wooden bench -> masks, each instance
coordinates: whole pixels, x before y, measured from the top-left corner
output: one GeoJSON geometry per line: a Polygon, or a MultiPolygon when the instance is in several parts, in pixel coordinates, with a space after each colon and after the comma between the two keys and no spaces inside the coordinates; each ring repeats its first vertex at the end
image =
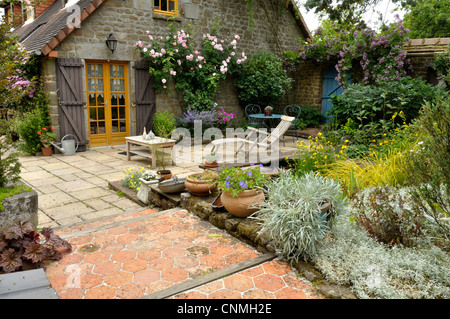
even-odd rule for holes
{"type": "Polygon", "coordinates": [[[44,270],[42,268],[16,272],[0,275],[0,299],[59,299],[56,291],[52,288],[44,270]]]}

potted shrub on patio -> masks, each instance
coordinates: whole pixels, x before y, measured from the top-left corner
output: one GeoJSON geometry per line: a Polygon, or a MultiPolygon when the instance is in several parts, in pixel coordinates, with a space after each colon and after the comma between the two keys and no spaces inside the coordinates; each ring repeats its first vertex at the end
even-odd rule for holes
{"type": "Polygon", "coordinates": [[[218,162],[217,164],[218,156],[214,153],[212,153],[205,156],[205,160],[204,165],[207,167],[213,168],[218,167],[218,162]]]}
{"type": "Polygon", "coordinates": [[[213,191],[217,188],[217,181],[219,177],[218,173],[210,170],[205,170],[201,173],[199,173],[188,175],[185,181],[185,186],[191,194],[198,196],[208,196],[213,191]]]}
{"type": "Polygon", "coordinates": [[[264,201],[265,197],[262,188],[268,179],[267,175],[263,174],[262,169],[262,165],[245,169],[238,167],[227,167],[220,170],[219,173],[218,188],[222,190],[221,201],[227,211],[238,217],[247,217],[259,209],[255,206],[264,201]]]}
{"type": "Polygon", "coordinates": [[[42,155],[45,156],[51,156],[52,154],[51,142],[55,141],[56,135],[51,131],[55,128],[51,127],[42,127],[42,130],[37,132],[38,136],[39,135],[42,146],[41,151],[42,149],[42,155]]]}

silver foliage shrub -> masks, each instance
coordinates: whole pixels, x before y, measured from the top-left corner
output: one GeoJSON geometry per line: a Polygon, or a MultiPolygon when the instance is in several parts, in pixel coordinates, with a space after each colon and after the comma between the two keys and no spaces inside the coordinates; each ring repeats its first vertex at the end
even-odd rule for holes
{"type": "Polygon", "coordinates": [[[355,223],[351,217],[353,213],[349,210],[335,217],[336,221],[331,233],[321,243],[317,248],[313,261],[316,267],[325,275],[326,279],[338,284],[351,285],[354,292],[359,298],[381,298],[385,299],[416,298],[450,298],[450,265],[448,255],[436,246],[428,245],[411,248],[394,246],[390,247],[380,243],[370,237],[366,231],[355,223]]]}
{"type": "Polygon", "coordinates": [[[279,177],[267,184],[267,200],[259,206],[259,211],[250,217],[260,221],[262,227],[259,232],[260,235],[264,234],[270,236],[274,241],[277,251],[284,256],[298,262],[299,258],[308,259],[316,253],[316,247],[323,239],[332,226],[334,216],[339,214],[346,206],[346,201],[341,190],[339,183],[331,179],[325,178],[312,172],[306,174],[299,178],[287,172],[282,172],[279,177]],[[327,216],[321,214],[320,207],[325,201],[332,204],[327,216]]]}

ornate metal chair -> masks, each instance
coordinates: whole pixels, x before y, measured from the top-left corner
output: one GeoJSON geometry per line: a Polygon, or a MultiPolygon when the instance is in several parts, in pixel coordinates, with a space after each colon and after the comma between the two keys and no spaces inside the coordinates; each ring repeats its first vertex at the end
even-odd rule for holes
{"type": "MultiPolygon", "coordinates": [[[[299,105],[295,105],[291,104],[293,105],[287,105],[284,110],[284,114],[288,116],[294,117],[295,119],[292,123],[290,127],[291,129],[295,129],[296,125],[296,120],[300,117],[301,113],[301,108],[299,105]]],[[[298,139],[297,129],[295,133],[296,140],[297,139],[298,139]]],[[[294,140],[293,142],[295,143],[296,141],[294,140]]],[[[283,142],[284,144],[284,139],[283,142]]]]}
{"type": "Polygon", "coordinates": [[[260,114],[261,112],[261,108],[259,105],[255,104],[248,104],[245,108],[245,116],[247,117],[248,125],[251,126],[261,126],[263,123],[258,119],[250,117],[251,114],[260,114]]]}

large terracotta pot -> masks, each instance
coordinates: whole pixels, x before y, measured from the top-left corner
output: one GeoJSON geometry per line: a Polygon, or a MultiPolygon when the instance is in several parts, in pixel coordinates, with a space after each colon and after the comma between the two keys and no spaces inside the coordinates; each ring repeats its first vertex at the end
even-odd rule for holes
{"type": "Polygon", "coordinates": [[[233,197],[230,192],[222,192],[221,199],[222,203],[227,211],[234,215],[238,217],[247,217],[258,210],[257,208],[250,208],[248,207],[261,202],[265,199],[264,191],[253,189],[251,190],[247,190],[240,192],[237,197],[233,197]]]}
{"type": "Polygon", "coordinates": [[[206,181],[204,181],[198,180],[198,177],[202,174],[192,174],[187,177],[185,181],[185,186],[189,191],[192,194],[196,196],[208,196],[211,192],[217,188],[217,184],[210,184],[206,181]]]}

